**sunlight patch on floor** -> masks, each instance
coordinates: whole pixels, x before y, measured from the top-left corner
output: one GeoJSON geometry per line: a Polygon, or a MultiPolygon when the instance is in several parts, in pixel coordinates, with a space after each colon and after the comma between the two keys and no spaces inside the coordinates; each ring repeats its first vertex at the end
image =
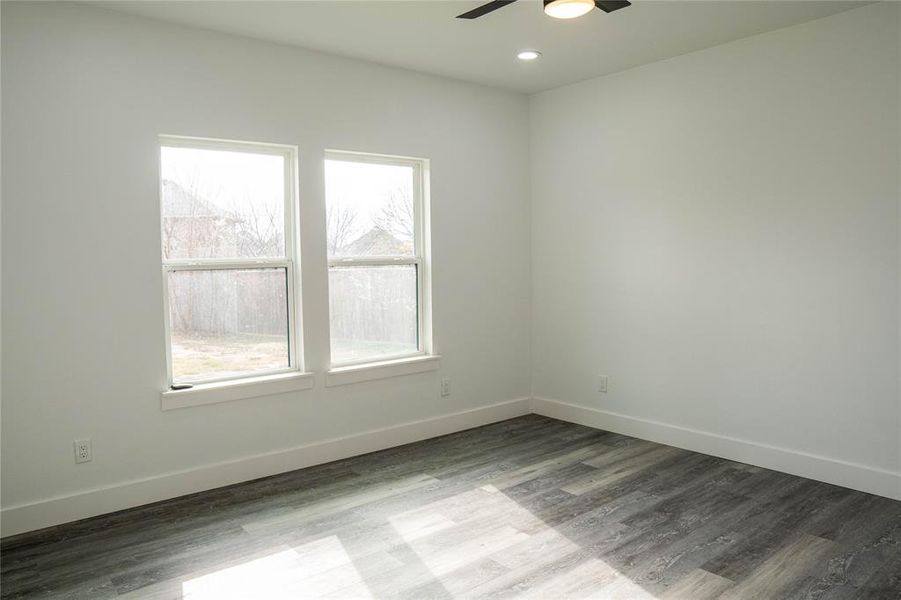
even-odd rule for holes
{"type": "Polygon", "coordinates": [[[476,488],[388,518],[398,533],[435,582],[439,582],[450,595],[466,596],[467,586],[474,583],[467,578],[456,578],[457,570],[472,567],[469,572],[473,574],[479,570],[476,565],[484,567],[493,555],[515,549],[517,545],[532,538],[528,531],[547,530],[541,520],[513,500],[492,490],[476,488]],[[483,527],[473,527],[479,521],[484,521],[483,527]]]}
{"type": "Polygon", "coordinates": [[[454,521],[435,511],[427,511],[417,510],[388,517],[393,528],[405,542],[410,542],[457,525],[454,521]]]}
{"type": "Polygon", "coordinates": [[[602,598],[606,600],[656,600],[657,597],[633,582],[625,575],[603,561],[595,558],[581,563],[557,576],[530,590],[524,597],[533,599],[554,598],[602,598]]]}
{"type": "Polygon", "coordinates": [[[268,600],[285,600],[318,596],[320,592],[311,585],[311,577],[325,570],[329,570],[332,577],[340,578],[349,598],[371,598],[371,594],[346,551],[336,536],[329,536],[295,549],[290,549],[234,566],[183,582],[182,593],[185,600],[246,600],[254,598],[264,598],[268,600]]]}
{"type": "MultiPolygon", "coordinates": [[[[182,594],[188,600],[226,600],[251,599],[284,600],[298,598],[373,598],[381,589],[388,589],[402,576],[410,589],[438,584],[452,597],[466,597],[469,592],[491,592],[494,585],[508,585],[505,573],[520,578],[551,567],[560,558],[580,552],[580,545],[559,532],[490,484],[389,516],[382,533],[343,540],[333,534],[250,561],[182,582],[182,594]]],[[[603,590],[603,599],[651,600],[655,597],[602,560],[586,556],[525,591],[526,598],[584,598],[603,590]]]]}

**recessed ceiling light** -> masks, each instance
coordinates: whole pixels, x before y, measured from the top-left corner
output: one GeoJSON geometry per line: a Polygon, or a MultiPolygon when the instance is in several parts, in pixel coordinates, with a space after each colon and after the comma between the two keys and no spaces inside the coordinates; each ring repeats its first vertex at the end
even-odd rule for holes
{"type": "Polygon", "coordinates": [[[523,50],[517,53],[517,58],[524,61],[531,61],[536,59],[540,57],[541,53],[536,50],[523,50]]]}
{"type": "Polygon", "coordinates": [[[544,12],[549,16],[560,19],[569,19],[581,16],[591,11],[595,6],[594,0],[544,0],[544,12]]]}

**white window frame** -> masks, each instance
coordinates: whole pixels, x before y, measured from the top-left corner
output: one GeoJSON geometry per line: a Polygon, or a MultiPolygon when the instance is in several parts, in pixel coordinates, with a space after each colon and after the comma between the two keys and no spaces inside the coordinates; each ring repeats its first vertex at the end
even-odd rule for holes
{"type": "Polygon", "coordinates": [[[165,259],[161,251],[167,375],[167,390],[161,396],[164,409],[231,400],[312,387],[312,377],[303,371],[300,310],[298,300],[300,287],[299,230],[297,219],[298,162],[296,146],[168,135],[161,135],[158,139],[160,166],[159,176],[161,212],[162,208],[162,147],[172,147],[254,153],[281,156],[284,161],[284,237],[285,243],[284,256],[275,258],[181,259],[165,259]],[[192,380],[175,382],[173,377],[168,284],[170,273],[182,271],[264,269],[267,268],[286,269],[288,353],[288,368],[254,371],[231,376],[200,377],[192,380]],[[172,385],[177,384],[190,384],[193,388],[173,390],[172,385]],[[224,391],[226,387],[240,387],[240,393],[224,391]],[[303,376],[294,381],[291,375],[303,376]]]}
{"type": "Polygon", "coordinates": [[[405,363],[422,364],[422,368],[412,369],[408,367],[397,370],[398,374],[436,369],[438,364],[428,359],[437,357],[433,348],[431,322],[431,289],[429,207],[429,161],[425,159],[399,156],[336,150],[325,150],[324,160],[413,167],[414,256],[327,257],[329,274],[333,267],[373,266],[392,266],[415,265],[417,273],[417,326],[418,348],[416,352],[380,356],[354,361],[334,362],[331,357],[331,315],[329,311],[329,375],[326,385],[332,385],[381,378],[378,374],[363,376],[360,371],[384,366],[390,371],[405,363]]]}

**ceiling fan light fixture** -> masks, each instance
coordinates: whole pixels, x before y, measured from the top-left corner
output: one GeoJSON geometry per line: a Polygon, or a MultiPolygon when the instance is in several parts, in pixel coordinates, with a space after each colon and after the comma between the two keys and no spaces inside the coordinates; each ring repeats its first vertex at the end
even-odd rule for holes
{"type": "Polygon", "coordinates": [[[595,6],[594,0],[544,0],[544,12],[549,16],[560,19],[572,19],[583,15],[591,11],[595,6]]]}

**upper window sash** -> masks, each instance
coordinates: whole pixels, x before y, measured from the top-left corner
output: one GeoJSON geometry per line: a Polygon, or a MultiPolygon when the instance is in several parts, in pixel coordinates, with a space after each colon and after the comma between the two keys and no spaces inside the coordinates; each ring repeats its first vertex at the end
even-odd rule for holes
{"type": "Polygon", "coordinates": [[[334,150],[326,150],[324,154],[325,161],[403,167],[411,169],[412,217],[412,234],[413,250],[412,254],[390,254],[378,255],[370,254],[332,255],[329,251],[328,255],[329,265],[348,264],[353,260],[365,261],[369,259],[384,260],[390,260],[397,259],[399,265],[412,258],[422,260],[424,253],[424,225],[423,202],[424,195],[423,160],[419,159],[387,155],[381,155],[334,150]]]}
{"type": "MultiPolygon", "coordinates": [[[[220,256],[163,257],[163,264],[189,264],[208,265],[225,261],[235,263],[281,259],[291,261],[296,256],[298,249],[295,232],[297,231],[295,200],[297,193],[297,147],[286,145],[168,135],[161,135],[158,140],[161,153],[165,148],[242,153],[278,157],[282,158],[283,187],[283,198],[280,204],[283,216],[282,231],[282,251],[258,256],[242,256],[235,254],[220,256]]],[[[161,198],[163,193],[164,177],[162,171],[160,174],[161,198]]],[[[162,215],[164,221],[167,215],[162,215]]]]}

